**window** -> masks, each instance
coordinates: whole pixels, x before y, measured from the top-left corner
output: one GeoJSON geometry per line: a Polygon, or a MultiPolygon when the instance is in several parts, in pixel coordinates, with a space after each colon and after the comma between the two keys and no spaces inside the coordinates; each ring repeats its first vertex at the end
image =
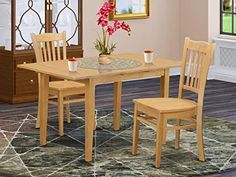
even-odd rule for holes
{"type": "Polygon", "coordinates": [[[220,32],[221,34],[236,35],[236,0],[220,0],[220,19],[220,32]]]}

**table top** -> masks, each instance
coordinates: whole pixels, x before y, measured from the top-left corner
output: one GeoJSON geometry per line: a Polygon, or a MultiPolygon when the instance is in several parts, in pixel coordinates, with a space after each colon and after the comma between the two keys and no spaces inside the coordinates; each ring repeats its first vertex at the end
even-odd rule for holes
{"type": "Polygon", "coordinates": [[[83,79],[94,78],[104,76],[114,76],[118,74],[123,74],[136,73],[140,72],[156,70],[161,69],[165,69],[177,67],[181,66],[181,61],[177,60],[162,59],[158,58],[154,58],[153,63],[149,64],[145,64],[143,55],[129,53],[131,54],[123,54],[111,55],[111,58],[119,58],[126,59],[124,58],[136,60],[142,63],[143,64],[139,66],[134,68],[129,69],[115,70],[106,70],[92,69],[80,68],[75,72],[69,72],[68,67],[67,60],[63,60],[46,62],[39,63],[23,64],[18,65],[17,67],[37,72],[38,73],[48,74],[48,75],[64,79],[73,80],[79,80],[83,79]]]}
{"type": "Polygon", "coordinates": [[[79,58],[78,61],[78,65],[80,68],[91,69],[95,69],[100,71],[101,72],[109,72],[113,70],[120,70],[136,68],[142,65],[143,65],[143,63],[137,60],[118,57],[116,58],[111,58],[111,60],[112,62],[108,64],[99,64],[98,57],[92,57],[90,58],[79,58]]]}

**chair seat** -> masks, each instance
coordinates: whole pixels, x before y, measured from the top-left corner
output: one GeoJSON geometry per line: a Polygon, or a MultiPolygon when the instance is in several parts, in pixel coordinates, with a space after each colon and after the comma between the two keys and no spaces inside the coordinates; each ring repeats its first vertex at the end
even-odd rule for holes
{"type": "Polygon", "coordinates": [[[59,91],[61,90],[74,89],[74,88],[84,90],[85,86],[84,84],[78,82],[70,81],[51,81],[53,82],[49,82],[49,88],[55,90],[59,90],[59,91]]]}
{"type": "Polygon", "coordinates": [[[150,108],[157,110],[162,113],[173,112],[183,111],[188,110],[195,109],[197,105],[197,103],[191,100],[175,98],[147,98],[143,99],[135,99],[134,102],[139,104],[144,105],[150,108]]]}

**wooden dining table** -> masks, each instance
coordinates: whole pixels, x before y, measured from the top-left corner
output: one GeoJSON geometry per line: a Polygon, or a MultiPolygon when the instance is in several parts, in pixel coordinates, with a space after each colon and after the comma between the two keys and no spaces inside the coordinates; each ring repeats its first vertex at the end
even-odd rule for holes
{"type": "Polygon", "coordinates": [[[49,62],[36,63],[26,64],[21,64],[17,67],[24,69],[33,71],[39,73],[39,90],[40,128],[40,141],[41,145],[46,145],[47,130],[48,108],[49,76],[64,79],[81,82],[85,84],[85,161],[92,161],[93,138],[93,134],[95,122],[95,86],[99,84],[114,83],[114,130],[120,130],[120,117],[121,103],[122,85],[122,81],[135,79],[139,79],[155,77],[160,77],[160,97],[169,97],[169,76],[170,68],[178,67],[182,64],[179,60],[175,60],[155,58],[151,64],[146,64],[144,61],[143,55],[129,53],[131,54],[122,54],[112,55],[111,58],[115,58],[130,59],[138,61],[142,64],[137,67],[126,69],[110,70],[106,70],[102,71],[98,69],[78,68],[77,72],[69,72],[68,65],[66,60],[61,60],[49,62]]]}

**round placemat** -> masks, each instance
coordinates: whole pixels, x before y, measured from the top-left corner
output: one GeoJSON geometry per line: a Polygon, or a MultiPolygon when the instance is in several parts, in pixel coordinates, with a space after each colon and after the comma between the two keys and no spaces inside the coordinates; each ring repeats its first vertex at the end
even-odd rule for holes
{"type": "Polygon", "coordinates": [[[112,58],[112,63],[105,65],[99,64],[98,62],[98,58],[94,57],[95,58],[79,58],[78,61],[78,66],[81,68],[91,69],[108,70],[121,70],[134,68],[138,67],[142,65],[142,62],[131,59],[117,58],[112,58]]]}

